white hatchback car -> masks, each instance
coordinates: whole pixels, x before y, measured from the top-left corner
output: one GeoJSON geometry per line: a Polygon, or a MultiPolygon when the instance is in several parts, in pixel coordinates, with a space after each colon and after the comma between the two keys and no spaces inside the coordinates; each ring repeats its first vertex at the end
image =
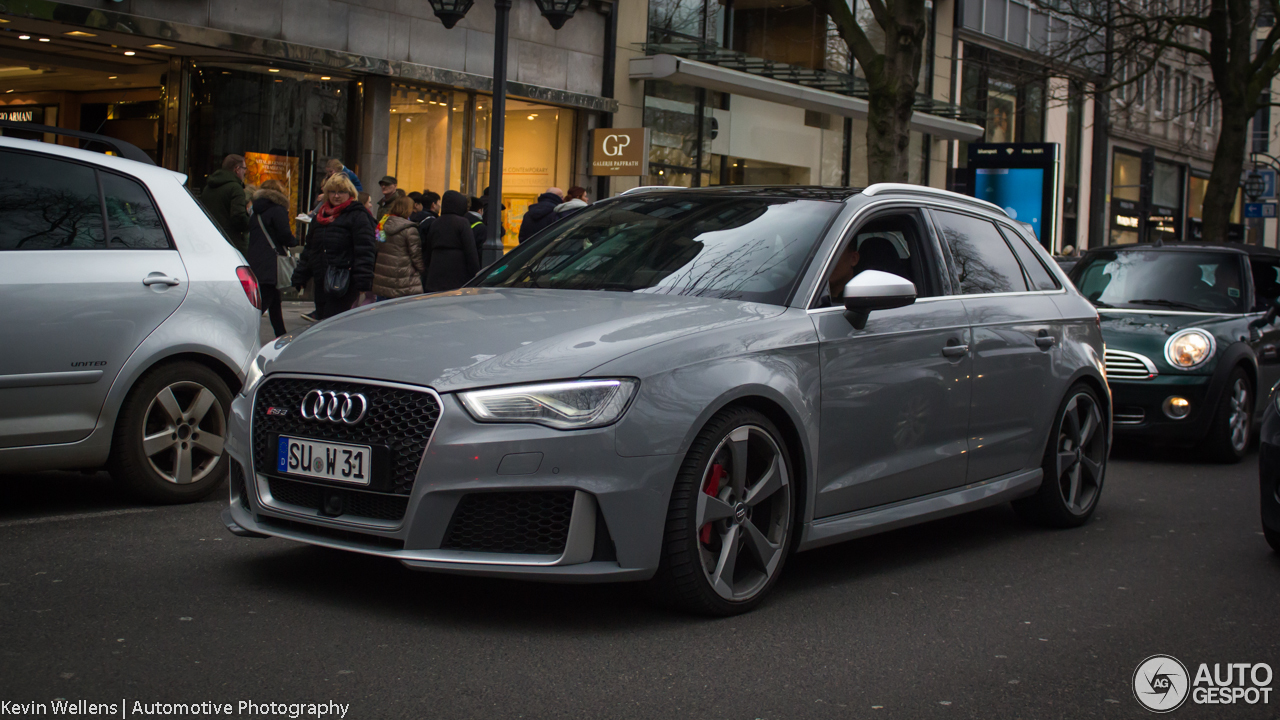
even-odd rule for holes
{"type": "MultiPolygon", "coordinates": [[[[241,387],[246,363],[258,352],[260,312],[257,282],[240,253],[230,245],[184,185],[185,176],[148,163],[49,143],[0,137],[0,473],[103,467],[132,492],[152,502],[189,502],[210,494],[228,474],[223,446],[233,394],[241,387]]],[[[102,137],[120,155],[146,158],[138,149],[102,137]]]]}

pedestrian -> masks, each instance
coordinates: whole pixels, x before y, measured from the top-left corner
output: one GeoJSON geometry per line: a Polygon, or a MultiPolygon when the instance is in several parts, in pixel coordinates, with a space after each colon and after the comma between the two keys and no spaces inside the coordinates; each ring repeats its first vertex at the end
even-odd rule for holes
{"type": "Polygon", "coordinates": [[[434,192],[428,190],[420,195],[421,210],[415,213],[410,219],[419,225],[420,234],[424,237],[430,226],[430,222],[439,216],[440,210],[440,195],[434,192]]]}
{"type": "Polygon", "coordinates": [[[369,212],[356,201],[356,192],[350,180],[343,174],[334,174],[323,185],[326,200],[317,213],[312,225],[309,241],[290,283],[299,290],[309,281],[314,279],[318,319],[323,320],[350,309],[358,298],[359,293],[371,291],[376,255],[373,219],[369,212]]]}
{"type": "Polygon", "coordinates": [[[357,195],[357,202],[368,212],[371,217],[375,217],[375,208],[373,202],[372,196],[364,192],[359,192],[357,195]]]}
{"type": "Polygon", "coordinates": [[[330,158],[325,165],[325,181],[329,177],[336,173],[341,173],[347,176],[352,183],[357,192],[363,191],[362,185],[357,175],[343,164],[338,158],[330,158]]]}
{"type": "Polygon", "coordinates": [[[477,256],[483,259],[483,247],[487,237],[487,226],[484,221],[484,216],[486,200],[484,198],[472,197],[469,201],[469,210],[465,216],[470,224],[477,250],[477,256]]]}
{"type": "Polygon", "coordinates": [[[253,194],[252,208],[253,216],[249,232],[249,242],[246,257],[259,285],[262,304],[268,314],[276,338],[286,333],[278,284],[291,282],[291,277],[279,278],[277,257],[286,255],[287,249],[298,244],[289,226],[287,189],[278,180],[268,179],[262,183],[262,187],[253,194]]]}
{"type": "Polygon", "coordinates": [[[586,196],[587,190],[580,186],[574,186],[568,189],[567,200],[555,208],[556,221],[561,220],[589,206],[589,202],[586,196]]]}
{"type": "Polygon", "coordinates": [[[230,154],[225,157],[220,168],[209,175],[205,188],[200,197],[200,201],[229,242],[243,254],[247,251],[248,246],[245,234],[249,228],[250,220],[247,209],[244,179],[247,174],[247,163],[241,155],[230,154]]]}
{"type": "Polygon", "coordinates": [[[559,188],[551,187],[537,198],[536,202],[527,209],[523,217],[518,235],[518,239],[521,244],[556,221],[555,209],[564,202],[564,192],[559,188]]]}
{"type": "Polygon", "coordinates": [[[466,196],[456,191],[451,190],[444,193],[442,200],[442,214],[432,225],[424,244],[430,251],[429,257],[425,258],[427,273],[426,292],[439,292],[457,289],[473,278],[481,270],[470,221],[466,217],[468,202],[466,196]]]}
{"type": "Polygon", "coordinates": [[[392,203],[397,199],[398,195],[397,181],[395,177],[387,175],[382,178],[378,183],[382,193],[381,197],[377,202],[377,207],[374,215],[380,220],[389,212],[392,203]]]}
{"type": "Polygon", "coordinates": [[[384,218],[382,228],[385,240],[378,245],[373,284],[373,291],[378,301],[419,294],[423,291],[422,277],[424,270],[421,239],[417,226],[409,219],[413,212],[413,201],[405,196],[393,203],[388,215],[384,218]]]}

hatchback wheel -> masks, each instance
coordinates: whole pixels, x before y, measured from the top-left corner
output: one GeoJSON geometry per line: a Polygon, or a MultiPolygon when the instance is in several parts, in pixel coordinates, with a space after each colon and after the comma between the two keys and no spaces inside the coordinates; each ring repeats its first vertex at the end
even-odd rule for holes
{"type": "Polygon", "coordinates": [[[791,547],[795,492],[785,441],[774,425],[763,415],[747,408],[733,408],[718,414],[695,440],[677,478],[669,508],[660,567],[651,587],[660,600],[692,611],[715,615],[730,615],[745,612],[759,604],[778,577],[791,547]]]}
{"type": "Polygon", "coordinates": [[[1219,400],[1209,433],[1204,442],[1203,450],[1211,459],[1224,463],[1238,463],[1245,457],[1251,437],[1253,414],[1253,399],[1252,386],[1243,368],[1238,367],[1232,370],[1226,387],[1219,400]]]}
{"type": "Polygon", "coordinates": [[[1042,466],[1044,477],[1041,487],[1035,495],[1013,502],[1014,508],[1022,517],[1034,523],[1051,527],[1065,528],[1083,525],[1096,508],[1103,484],[1109,450],[1106,416],[1094,390],[1085,384],[1076,384],[1069,390],[1059,409],[1050,434],[1042,466]]]}
{"type": "Polygon", "coordinates": [[[143,499],[158,503],[178,503],[199,500],[212,492],[227,475],[227,462],[223,447],[227,431],[227,417],[232,395],[222,379],[205,366],[187,361],[159,367],[144,375],[127,397],[117,420],[108,470],[117,481],[143,499]]]}

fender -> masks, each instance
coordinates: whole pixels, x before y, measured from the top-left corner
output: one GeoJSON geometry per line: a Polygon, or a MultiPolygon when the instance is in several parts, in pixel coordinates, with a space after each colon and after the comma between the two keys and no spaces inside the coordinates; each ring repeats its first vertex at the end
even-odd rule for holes
{"type": "Polygon", "coordinates": [[[1259,388],[1258,361],[1252,348],[1245,342],[1235,342],[1223,351],[1218,359],[1206,393],[1206,400],[1209,411],[1199,417],[1198,423],[1207,434],[1222,394],[1225,390],[1230,372],[1238,365],[1243,365],[1253,387],[1255,395],[1255,414],[1262,401],[1263,391],[1259,388]]]}

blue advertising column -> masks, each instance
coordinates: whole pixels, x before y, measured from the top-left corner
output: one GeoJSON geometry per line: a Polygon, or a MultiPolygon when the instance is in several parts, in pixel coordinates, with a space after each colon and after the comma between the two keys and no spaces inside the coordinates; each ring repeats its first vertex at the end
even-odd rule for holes
{"type": "Polygon", "coordinates": [[[1052,254],[1058,251],[1055,240],[1059,210],[1058,174],[1059,148],[1058,143],[970,143],[968,151],[968,166],[973,175],[971,190],[973,196],[999,206],[1014,220],[1029,225],[1043,246],[1052,254]]]}

